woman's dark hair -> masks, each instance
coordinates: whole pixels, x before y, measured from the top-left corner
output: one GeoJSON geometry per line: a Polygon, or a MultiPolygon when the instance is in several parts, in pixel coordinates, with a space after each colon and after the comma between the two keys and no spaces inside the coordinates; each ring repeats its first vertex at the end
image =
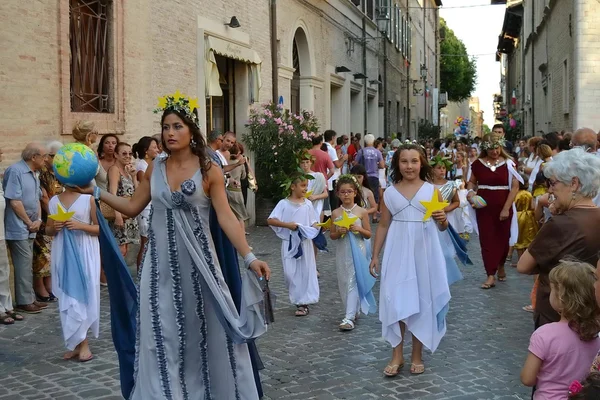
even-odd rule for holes
{"type": "Polygon", "coordinates": [[[237,159],[238,158],[233,156],[237,156],[240,152],[240,148],[237,142],[233,144],[229,151],[232,160],[233,159],[237,159]]]}
{"type": "Polygon", "coordinates": [[[362,191],[358,184],[358,181],[353,176],[349,175],[342,175],[337,181],[335,190],[338,191],[343,184],[348,184],[352,186],[356,190],[355,203],[361,207],[365,207],[365,200],[362,195],[362,191]]]}
{"type": "Polygon", "coordinates": [[[132,146],[132,150],[134,155],[137,159],[144,159],[150,146],[152,142],[155,142],[158,147],[159,145],[158,140],[152,137],[148,136],[144,136],[136,143],[132,146]]]}
{"type": "Polygon", "coordinates": [[[363,177],[363,181],[362,186],[363,186],[372,191],[371,187],[370,187],[367,174],[366,169],[363,165],[359,164],[357,164],[351,168],[350,173],[353,175],[360,175],[363,177]]]}
{"type": "MultiPolygon", "coordinates": [[[[191,147],[192,153],[199,158],[199,164],[202,171],[208,171],[211,166],[211,162],[206,153],[206,142],[199,128],[194,121],[190,119],[187,115],[177,110],[172,109],[168,109],[163,112],[161,119],[161,132],[166,116],[173,114],[178,116],[189,129],[191,134],[191,140],[196,144],[191,147]]],[[[168,154],[170,154],[163,135],[161,135],[162,149],[168,154]]],[[[205,179],[207,175],[203,173],[203,179],[205,179]]]]}
{"type": "Polygon", "coordinates": [[[421,165],[419,176],[421,180],[429,182],[433,179],[433,170],[429,163],[421,146],[416,144],[405,144],[395,151],[392,160],[392,169],[391,178],[394,183],[398,183],[403,179],[400,170],[400,156],[403,151],[414,150],[418,152],[421,165]]]}
{"type": "Polygon", "coordinates": [[[115,139],[118,145],[120,143],[119,139],[116,135],[112,134],[106,134],[101,137],[101,138],[99,142],[97,150],[98,158],[102,159],[104,155],[104,145],[107,138],[111,137],[115,139]]]}

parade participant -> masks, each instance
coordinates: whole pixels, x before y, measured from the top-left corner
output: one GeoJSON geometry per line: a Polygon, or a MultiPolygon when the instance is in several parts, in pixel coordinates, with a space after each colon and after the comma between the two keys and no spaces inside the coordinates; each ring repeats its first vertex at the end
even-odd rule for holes
{"type": "Polygon", "coordinates": [[[90,361],[93,357],[87,338],[88,329],[96,339],[99,335],[100,299],[100,251],[98,239],[99,229],[95,204],[92,196],[78,193],[66,185],[64,192],[51,198],[48,205],[49,213],[46,228],[47,235],[55,236],[52,242],[51,255],[52,274],[55,278],[52,283],[52,291],[58,298],[62,330],[65,346],[69,351],[63,356],[65,360],[77,357],[80,362],[90,361]],[[67,220],[55,217],[66,212],[75,213],[67,220]],[[78,275],[84,278],[78,280],[78,275]],[[74,250],[76,254],[70,254],[74,250]]]}
{"type": "Polygon", "coordinates": [[[600,398],[600,373],[596,372],[592,372],[582,381],[574,381],[569,385],[568,400],[596,400],[600,398]]]}
{"type": "Polygon", "coordinates": [[[349,227],[332,224],[330,239],[338,241],[336,252],[336,265],[339,291],[345,310],[345,316],[339,326],[340,330],[349,331],[354,329],[356,320],[361,311],[366,315],[377,311],[375,299],[372,290],[376,280],[369,274],[369,264],[371,257],[370,241],[371,233],[368,214],[365,209],[359,206],[360,200],[360,189],[355,177],[349,175],[343,175],[338,178],[336,190],[338,197],[342,202],[341,206],[332,212],[332,220],[335,222],[356,220],[349,227]]]}
{"type": "MultiPolygon", "coordinates": [[[[518,240],[514,247],[517,250],[518,258],[520,258],[534,240],[539,229],[535,216],[534,198],[528,190],[527,182],[530,180],[526,175],[521,175],[524,183],[520,183],[520,187],[515,200],[515,207],[517,211],[517,218],[519,230],[518,240]]],[[[532,290],[532,301],[530,305],[523,307],[523,311],[533,312],[535,303],[533,295],[536,289],[537,276],[534,276],[534,287],[532,290]]],[[[511,267],[518,267],[515,262],[511,267]]]]}
{"type": "Polygon", "coordinates": [[[300,167],[304,173],[312,176],[313,178],[308,181],[308,200],[310,200],[313,206],[316,215],[320,222],[323,220],[323,213],[324,201],[330,196],[327,190],[327,182],[323,174],[319,172],[315,172],[311,170],[314,163],[314,158],[309,152],[303,152],[300,157],[300,167]]]}
{"type": "MultiPolygon", "coordinates": [[[[152,201],[152,211],[148,247],[141,272],[139,292],[139,321],[133,392],[129,398],[133,400],[161,400],[167,398],[186,398],[192,393],[202,393],[205,398],[257,400],[258,396],[246,340],[260,336],[266,330],[260,304],[255,302],[264,297],[258,278],[270,279],[269,267],[251,253],[244,234],[227,201],[222,170],[211,163],[206,153],[206,144],[198,126],[198,119],[194,111],[197,101],[177,93],[161,98],[157,111],[161,112],[162,144],[168,157],[156,157],[131,199],[120,198],[93,187],[94,195],[121,213],[136,216],[152,201]],[[252,270],[242,272],[244,279],[239,314],[223,276],[209,229],[209,210],[211,205],[215,208],[219,224],[243,258],[246,267],[252,270]],[[168,251],[158,251],[166,246],[168,251]]],[[[81,191],[92,192],[92,188],[86,188],[81,191]]]]}
{"type": "Polygon", "coordinates": [[[375,199],[374,194],[369,185],[369,180],[367,179],[367,175],[365,167],[359,164],[351,167],[351,173],[357,180],[360,186],[361,194],[361,199],[362,203],[359,205],[367,211],[368,215],[373,216],[377,213],[378,205],[375,199]]]}
{"type": "MultiPolygon", "coordinates": [[[[434,185],[430,183],[432,170],[420,146],[415,144],[404,144],[395,152],[392,164],[393,170],[392,174],[394,185],[385,190],[382,206],[382,219],[377,229],[370,268],[371,274],[375,276],[379,274],[379,257],[385,242],[385,250],[382,263],[379,317],[382,323],[382,335],[393,347],[392,359],[383,371],[386,376],[396,376],[404,365],[403,346],[406,329],[413,334],[411,374],[422,374],[425,370],[422,357],[423,346],[435,352],[446,331],[445,316],[448,309],[450,294],[444,257],[437,230],[447,230],[448,222],[444,210],[433,211],[420,202],[432,202],[436,191],[434,185]],[[423,222],[429,213],[432,217],[423,222]]],[[[443,200],[438,192],[438,202],[443,200]]]]}
{"type": "Polygon", "coordinates": [[[519,259],[517,268],[520,273],[533,275],[539,272],[539,278],[534,315],[535,329],[548,323],[560,321],[560,315],[551,307],[549,273],[563,259],[568,256],[595,265],[598,260],[598,254],[600,250],[600,237],[597,233],[597,228],[600,224],[600,209],[595,206],[593,199],[600,188],[600,158],[581,149],[574,149],[557,154],[544,168],[544,174],[548,179],[549,192],[555,199],[549,207],[554,210],[553,215],[542,227],[529,247],[519,259]]]}
{"type": "Polygon", "coordinates": [[[516,237],[518,230],[513,202],[519,189],[519,181],[520,177],[515,169],[514,163],[504,149],[505,142],[503,137],[491,134],[485,137],[481,144],[481,152],[479,158],[471,165],[471,175],[467,187],[469,191],[467,198],[470,202],[477,193],[488,204],[483,208],[476,209],[476,220],[483,260],[487,276],[487,280],[481,285],[481,289],[489,289],[495,287],[495,277],[497,272],[499,281],[506,281],[506,272],[504,266],[509,250],[511,236],[516,237]],[[511,232],[513,213],[515,217],[515,232],[511,232]]]}
{"type": "Polygon", "coordinates": [[[432,182],[443,198],[448,204],[444,209],[448,221],[449,229],[442,231],[438,231],[446,263],[448,281],[449,285],[463,279],[462,275],[454,258],[457,257],[465,264],[472,264],[466,252],[466,246],[454,228],[454,224],[460,224],[462,219],[461,210],[459,209],[460,203],[456,182],[446,180],[447,171],[452,169],[452,163],[448,157],[442,156],[441,152],[428,163],[432,168],[432,182]]]}
{"type": "Polygon", "coordinates": [[[305,198],[308,188],[308,178],[303,174],[298,173],[290,177],[290,195],[279,202],[268,218],[267,222],[282,241],[281,252],[285,281],[289,294],[290,302],[298,307],[294,315],[300,317],[309,315],[309,305],[317,303],[319,299],[319,288],[315,256],[312,239],[318,235],[319,231],[316,227],[318,220],[311,202],[305,198]]]}
{"type": "MultiPolygon", "coordinates": [[[[146,136],[140,139],[132,148],[134,155],[137,159],[136,168],[136,177],[138,182],[141,182],[148,167],[152,162],[160,153],[157,138],[146,136]]],[[[149,223],[151,208],[149,204],[138,217],[137,219],[140,237],[140,248],[138,252],[136,263],[138,272],[143,260],[143,256],[148,238],[149,223]]]]}
{"type": "Polygon", "coordinates": [[[555,311],[560,314],[560,320],[540,327],[531,336],[528,355],[521,373],[521,381],[527,386],[536,386],[532,399],[557,400],[564,399],[569,390],[569,385],[575,380],[583,379],[589,372],[589,367],[600,347],[600,339],[598,335],[600,328],[600,308],[597,304],[594,292],[595,272],[593,267],[589,264],[571,261],[564,261],[550,272],[549,277],[551,287],[550,304],[555,311]]]}

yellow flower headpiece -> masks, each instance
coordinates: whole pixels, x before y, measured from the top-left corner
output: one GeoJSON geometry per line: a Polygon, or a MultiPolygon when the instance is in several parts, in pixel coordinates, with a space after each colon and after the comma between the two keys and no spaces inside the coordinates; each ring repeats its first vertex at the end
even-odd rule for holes
{"type": "Polygon", "coordinates": [[[194,111],[194,110],[199,108],[198,98],[192,98],[183,94],[178,90],[173,94],[167,95],[158,98],[159,102],[157,107],[154,111],[154,113],[161,113],[167,110],[175,110],[184,114],[193,121],[198,127],[199,123],[198,117],[194,111]]]}

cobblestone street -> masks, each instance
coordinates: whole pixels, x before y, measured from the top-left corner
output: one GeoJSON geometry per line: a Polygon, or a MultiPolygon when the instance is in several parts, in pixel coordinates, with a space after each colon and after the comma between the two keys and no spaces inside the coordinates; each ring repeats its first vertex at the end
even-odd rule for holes
{"type": "MultiPolygon", "coordinates": [[[[318,261],[321,274],[321,299],[306,318],[294,317],[283,282],[279,250],[281,245],[270,229],[262,227],[251,231],[250,241],[257,255],[269,262],[273,270],[272,290],[277,293],[276,321],[268,333],[257,342],[266,368],[262,373],[265,399],[429,399],[527,399],[531,391],[519,382],[519,372],[526,355],[528,342],[532,327],[531,315],[520,309],[527,303],[533,279],[518,275],[514,269],[508,268],[508,281],[487,292],[478,288],[485,277],[480,257],[477,237],[470,245],[470,254],[475,264],[471,267],[461,267],[466,278],[452,287],[453,298],[448,319],[448,332],[434,356],[425,352],[426,373],[411,377],[407,366],[397,378],[386,378],[381,374],[391,354],[391,349],[381,338],[381,326],[376,315],[361,317],[354,332],[340,332],[337,327],[342,315],[334,266],[335,244],[330,242],[331,253],[319,255],[318,261]]],[[[26,321],[10,326],[0,326],[0,399],[66,400],[71,399],[120,399],[117,358],[111,342],[107,290],[102,290],[101,338],[90,342],[96,359],[86,364],[62,360],[63,348],[56,304],[40,315],[26,316],[26,321]]],[[[405,347],[406,362],[410,362],[410,346],[405,347]]]]}

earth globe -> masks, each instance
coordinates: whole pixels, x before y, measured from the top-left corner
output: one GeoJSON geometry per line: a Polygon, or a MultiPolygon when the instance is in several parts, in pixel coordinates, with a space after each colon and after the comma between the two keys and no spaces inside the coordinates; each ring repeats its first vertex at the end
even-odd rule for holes
{"type": "Polygon", "coordinates": [[[93,180],[97,173],[98,167],[98,158],[92,149],[80,143],[69,143],[60,148],[55,155],[53,163],[53,168],[55,175],[59,182],[67,186],[87,186],[93,180]]]}

